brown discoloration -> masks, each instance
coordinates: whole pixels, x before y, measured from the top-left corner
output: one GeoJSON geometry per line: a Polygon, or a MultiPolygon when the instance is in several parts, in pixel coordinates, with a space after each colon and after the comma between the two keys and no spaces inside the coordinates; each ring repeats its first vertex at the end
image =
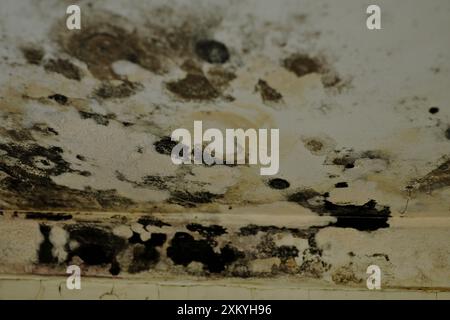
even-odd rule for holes
{"type": "Polygon", "coordinates": [[[312,58],[310,56],[302,54],[296,54],[284,60],[283,64],[285,68],[294,73],[299,77],[305,76],[305,75],[313,73],[322,73],[323,69],[318,59],[312,58]]]}
{"type": "Polygon", "coordinates": [[[305,142],[305,147],[309,150],[314,152],[318,152],[322,150],[323,146],[324,146],[322,142],[318,141],[319,140],[310,139],[305,142]]]}
{"type": "Polygon", "coordinates": [[[436,168],[422,178],[417,181],[418,185],[418,191],[432,192],[431,191],[443,188],[450,186],[450,160],[446,160],[436,168]]]}
{"type": "Polygon", "coordinates": [[[270,86],[267,82],[261,79],[260,78],[257,84],[256,83],[255,90],[258,92],[260,92],[262,100],[265,102],[278,102],[282,99],[282,95],[277,91],[270,86]]]}
{"type": "Polygon", "coordinates": [[[55,72],[61,74],[65,77],[72,80],[77,80],[77,81],[81,80],[82,75],[81,72],[77,66],[76,66],[68,60],[62,59],[51,59],[46,63],[44,67],[47,71],[51,72],[55,72]]]}
{"type": "Polygon", "coordinates": [[[219,88],[226,88],[229,84],[232,80],[233,81],[236,77],[235,73],[228,71],[227,70],[220,67],[216,67],[210,69],[207,74],[208,78],[214,87],[219,88]]]}
{"type": "Polygon", "coordinates": [[[196,74],[188,74],[185,78],[175,81],[167,83],[166,86],[169,91],[186,100],[211,100],[219,97],[219,92],[214,88],[206,77],[202,75],[196,74]]]}
{"type": "Polygon", "coordinates": [[[21,49],[23,54],[28,63],[38,65],[40,64],[42,60],[44,55],[44,51],[40,48],[28,47],[24,47],[22,48],[21,49]]]}
{"type": "Polygon", "coordinates": [[[119,85],[114,85],[108,82],[103,83],[99,88],[95,90],[95,95],[103,99],[120,98],[126,98],[131,96],[135,94],[135,93],[143,88],[141,84],[125,81],[119,85]]]}

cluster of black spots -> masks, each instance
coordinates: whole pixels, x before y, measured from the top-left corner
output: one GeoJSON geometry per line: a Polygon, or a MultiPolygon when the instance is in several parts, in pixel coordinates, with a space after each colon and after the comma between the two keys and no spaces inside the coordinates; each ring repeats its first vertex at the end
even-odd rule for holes
{"type": "Polygon", "coordinates": [[[222,43],[218,41],[214,40],[198,40],[195,45],[195,51],[198,56],[203,60],[213,64],[222,64],[228,61],[230,56],[227,47],[222,43]]]}
{"type": "Polygon", "coordinates": [[[159,251],[155,248],[162,246],[165,242],[167,238],[166,234],[160,233],[152,233],[151,238],[144,242],[139,238],[140,241],[134,241],[128,240],[132,243],[136,243],[133,250],[133,258],[132,262],[129,267],[128,271],[131,273],[135,273],[148,270],[152,266],[156,264],[159,261],[160,255],[159,251]]]}
{"type": "Polygon", "coordinates": [[[270,180],[269,180],[268,184],[271,188],[280,190],[289,188],[290,187],[290,183],[287,181],[283,179],[279,178],[275,178],[270,180]]]}
{"type": "Polygon", "coordinates": [[[186,207],[195,207],[199,204],[211,203],[215,200],[221,197],[221,195],[214,194],[207,191],[197,192],[179,191],[175,191],[171,193],[171,197],[169,198],[168,202],[180,205],[186,207]]]}
{"type": "Polygon", "coordinates": [[[90,225],[84,225],[76,224],[74,225],[67,225],[66,228],[69,233],[70,240],[76,241],[79,245],[76,249],[69,251],[68,260],[75,256],[79,257],[88,265],[103,265],[115,263],[116,255],[125,248],[126,242],[124,239],[113,234],[110,230],[90,225]]]}
{"type": "Polygon", "coordinates": [[[321,215],[328,214],[337,218],[337,221],[331,225],[336,227],[349,228],[353,228],[362,231],[373,231],[382,228],[390,227],[387,221],[390,216],[390,209],[386,206],[382,206],[378,207],[375,200],[371,200],[362,205],[344,204],[335,204],[328,200],[327,201],[328,194],[321,194],[311,189],[307,189],[290,195],[288,197],[288,201],[295,202],[321,215]]]}
{"type": "Polygon", "coordinates": [[[244,236],[248,236],[255,235],[259,232],[262,232],[270,234],[285,233],[290,233],[295,236],[301,238],[307,238],[310,233],[310,229],[303,229],[292,228],[273,226],[261,226],[253,224],[248,225],[240,228],[239,235],[244,236]]]}
{"type": "Polygon", "coordinates": [[[429,109],[429,113],[431,114],[435,114],[439,112],[439,108],[437,107],[430,107],[429,109]]]}
{"type": "Polygon", "coordinates": [[[170,155],[171,155],[172,151],[172,149],[179,143],[177,142],[172,140],[171,137],[167,136],[164,137],[163,137],[158,141],[154,142],[154,146],[156,151],[161,154],[170,155]]]}
{"type": "Polygon", "coordinates": [[[144,228],[148,226],[148,225],[155,226],[160,228],[164,226],[171,226],[170,224],[163,221],[154,217],[148,216],[142,216],[144,217],[140,217],[137,222],[140,224],[141,224],[145,227],[144,228]]]}
{"type": "Polygon", "coordinates": [[[62,105],[66,105],[67,101],[68,103],[68,98],[65,96],[61,94],[56,94],[48,96],[48,98],[55,101],[59,104],[62,105]]]}
{"type": "Polygon", "coordinates": [[[108,125],[110,120],[115,119],[115,115],[113,114],[103,115],[96,113],[92,113],[83,111],[79,111],[79,116],[80,114],[81,119],[90,119],[94,120],[97,124],[101,125],[106,126],[108,125]]]}
{"type": "Polygon", "coordinates": [[[243,256],[243,254],[228,244],[220,249],[220,253],[216,253],[210,243],[206,240],[201,239],[196,241],[193,236],[184,232],[177,232],[172,239],[170,245],[167,250],[167,256],[176,264],[186,266],[194,261],[203,263],[207,270],[212,273],[219,273],[225,270],[226,266],[230,264],[243,256]]]}
{"type": "Polygon", "coordinates": [[[40,227],[40,231],[44,238],[45,239],[41,242],[38,254],[39,263],[46,264],[56,263],[57,259],[53,256],[52,251],[53,246],[49,239],[51,228],[50,226],[44,224],[40,224],[39,229],[40,227]]]}
{"type": "Polygon", "coordinates": [[[339,182],[335,184],[335,187],[338,188],[348,188],[348,183],[346,182],[339,182]]]}
{"type": "Polygon", "coordinates": [[[215,244],[214,238],[224,234],[226,233],[226,228],[223,227],[219,225],[216,225],[204,226],[200,224],[196,223],[191,223],[185,226],[189,231],[196,232],[197,232],[204,237],[211,243],[215,244]]]}
{"type": "Polygon", "coordinates": [[[296,54],[284,60],[283,64],[285,68],[294,73],[299,77],[309,74],[314,73],[320,73],[323,68],[318,59],[313,58],[303,54],[296,54]]]}
{"type": "Polygon", "coordinates": [[[60,213],[46,212],[27,212],[25,216],[27,220],[28,219],[38,220],[57,221],[65,221],[73,219],[71,214],[60,213]]]}
{"type": "Polygon", "coordinates": [[[299,251],[295,246],[291,246],[283,245],[282,246],[276,247],[274,248],[273,253],[272,251],[273,256],[280,258],[281,261],[285,261],[289,259],[289,258],[293,258],[298,257],[299,253],[299,251]]]}

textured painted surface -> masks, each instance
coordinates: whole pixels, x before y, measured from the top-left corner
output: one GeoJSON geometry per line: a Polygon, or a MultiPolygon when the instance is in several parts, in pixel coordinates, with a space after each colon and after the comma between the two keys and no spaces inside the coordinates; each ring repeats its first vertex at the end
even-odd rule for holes
{"type": "Polygon", "coordinates": [[[49,1],[2,1],[0,13],[0,207],[0,269],[5,273],[63,274],[67,264],[78,263],[88,275],[133,277],[160,274],[179,274],[183,277],[271,277],[286,276],[352,286],[365,286],[366,266],[377,263],[384,270],[383,284],[391,287],[450,288],[450,230],[449,226],[450,146],[450,49],[448,39],[450,6],[448,1],[380,1],[383,12],[383,30],[371,33],[365,29],[365,5],[359,1],[340,1],[318,4],[314,1],[284,1],[276,5],[270,1],[224,2],[201,2],[195,6],[175,1],[130,4],[126,1],[82,2],[82,31],[68,31],[65,27],[65,2],[49,1]],[[273,177],[260,176],[258,167],[241,165],[233,166],[173,166],[169,155],[173,143],[167,138],[175,128],[192,128],[194,120],[202,120],[205,128],[280,128],[280,173],[273,177]]]}

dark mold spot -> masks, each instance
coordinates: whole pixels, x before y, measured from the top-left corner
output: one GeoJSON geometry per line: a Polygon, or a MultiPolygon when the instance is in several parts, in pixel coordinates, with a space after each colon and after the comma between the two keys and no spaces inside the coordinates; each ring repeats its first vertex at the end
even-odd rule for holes
{"type": "Polygon", "coordinates": [[[46,220],[51,221],[64,221],[72,219],[72,215],[70,214],[61,213],[43,212],[27,212],[26,215],[26,219],[46,220]]]}
{"type": "Polygon", "coordinates": [[[114,275],[114,276],[119,274],[121,270],[120,264],[118,263],[116,259],[113,259],[112,264],[111,262],[111,266],[109,270],[109,272],[112,274],[110,275],[114,275]]]}
{"type": "Polygon", "coordinates": [[[310,139],[305,142],[305,147],[309,150],[314,152],[318,152],[321,151],[324,146],[324,144],[320,141],[312,139],[310,139]]]}
{"type": "Polygon", "coordinates": [[[39,263],[48,264],[57,262],[57,259],[53,256],[52,251],[53,246],[49,239],[50,231],[51,231],[51,227],[44,224],[40,224],[40,231],[44,238],[44,239],[40,245],[38,256],[39,260],[39,263]]]}
{"type": "Polygon", "coordinates": [[[66,227],[70,235],[70,239],[78,242],[79,246],[69,253],[69,261],[74,256],[79,256],[87,265],[103,265],[113,263],[117,254],[125,248],[126,241],[120,237],[116,236],[111,232],[109,230],[89,225],[82,225],[76,224],[74,225],[67,225],[66,227]]]}
{"type": "Polygon", "coordinates": [[[171,225],[159,219],[149,216],[143,216],[145,217],[140,217],[137,222],[141,224],[145,227],[149,225],[159,227],[167,226],[171,226],[171,225]]]}
{"type": "Polygon", "coordinates": [[[43,50],[39,48],[25,47],[26,48],[21,48],[23,54],[28,63],[36,65],[38,65],[40,64],[42,60],[44,55],[44,51],[43,50]]]}
{"type": "Polygon", "coordinates": [[[120,98],[126,98],[134,95],[137,91],[142,90],[143,86],[141,84],[128,81],[125,81],[119,85],[115,86],[110,83],[104,83],[96,90],[94,94],[99,97],[103,99],[120,98]]]}
{"type": "Polygon", "coordinates": [[[445,136],[449,141],[450,139],[450,126],[445,132],[445,136]]]}
{"type": "Polygon", "coordinates": [[[195,207],[199,204],[211,203],[216,199],[220,198],[222,196],[205,191],[206,192],[199,192],[179,191],[173,191],[169,200],[170,203],[178,204],[187,207],[195,207]]]}
{"type": "Polygon", "coordinates": [[[172,149],[179,143],[170,139],[172,138],[167,136],[162,138],[161,139],[153,144],[155,148],[158,153],[167,155],[171,155],[172,149]]]}
{"type": "Polygon", "coordinates": [[[223,64],[229,60],[229,53],[227,47],[222,43],[215,40],[201,40],[196,43],[195,48],[196,53],[201,59],[210,63],[217,64],[223,64]]]}
{"type": "Polygon", "coordinates": [[[282,95],[277,91],[271,87],[270,87],[266,81],[259,79],[259,80],[256,86],[255,85],[255,90],[261,94],[261,97],[264,102],[278,102],[282,99],[282,95]]]}
{"type": "Polygon", "coordinates": [[[386,254],[380,253],[376,253],[371,256],[373,257],[380,257],[384,258],[388,263],[390,261],[389,256],[386,254]]]}
{"type": "Polygon", "coordinates": [[[51,59],[46,63],[44,67],[46,71],[59,73],[60,74],[69,79],[76,80],[78,81],[81,80],[81,73],[78,67],[74,65],[74,64],[67,60],[61,59],[56,59],[58,60],[51,59]]]}
{"type": "Polygon", "coordinates": [[[148,270],[151,266],[155,265],[159,261],[160,255],[159,251],[155,248],[161,246],[165,243],[167,236],[161,233],[152,233],[151,237],[148,241],[144,242],[134,242],[138,244],[134,247],[133,254],[133,260],[128,270],[131,273],[135,273],[148,270]]]}
{"type": "Polygon", "coordinates": [[[294,55],[284,60],[283,64],[285,68],[294,73],[299,77],[312,73],[320,73],[322,69],[321,65],[317,59],[314,59],[306,55],[298,54],[299,55],[294,55]]]}
{"type": "Polygon", "coordinates": [[[439,108],[437,107],[433,107],[429,108],[429,113],[434,114],[438,113],[439,112],[439,108]]]}
{"type": "Polygon", "coordinates": [[[268,184],[271,188],[275,189],[279,189],[280,190],[285,189],[290,187],[290,183],[287,181],[283,179],[279,178],[275,178],[270,180],[269,180],[268,184]]]}
{"type": "Polygon", "coordinates": [[[224,246],[220,251],[220,253],[216,253],[211,246],[211,244],[206,240],[195,240],[190,234],[182,232],[177,232],[171,241],[170,247],[167,250],[167,256],[176,264],[186,266],[192,262],[195,261],[203,263],[208,271],[212,273],[219,273],[225,270],[227,266],[242,256],[242,253],[239,252],[234,248],[229,245],[224,246]]]}
{"type": "Polygon", "coordinates": [[[59,94],[55,94],[48,97],[48,98],[53,100],[57,102],[59,104],[64,105],[68,102],[68,98],[66,96],[59,94]]]}
{"type": "Polygon", "coordinates": [[[339,182],[335,184],[335,187],[338,188],[346,188],[348,187],[348,183],[346,182],[339,182]]]}
{"type": "Polygon", "coordinates": [[[76,155],[76,158],[81,161],[86,161],[86,158],[84,156],[80,155],[76,155]]]}
{"type": "Polygon", "coordinates": [[[189,231],[196,232],[197,232],[208,239],[211,239],[226,233],[226,229],[223,227],[218,225],[204,226],[200,224],[195,223],[191,223],[186,226],[186,227],[189,231]]]}
{"type": "Polygon", "coordinates": [[[328,214],[337,218],[337,222],[331,224],[331,226],[346,228],[353,228],[362,231],[373,231],[382,228],[390,227],[387,221],[390,216],[390,211],[388,206],[378,207],[375,200],[371,200],[362,205],[344,204],[335,204],[330,201],[326,200],[327,195],[323,195],[311,189],[307,189],[293,194],[288,197],[288,201],[295,202],[321,215],[328,214]]]}
{"type": "Polygon", "coordinates": [[[209,81],[204,75],[196,74],[187,74],[185,78],[183,79],[167,83],[166,86],[168,90],[180,97],[186,100],[209,100],[217,98],[219,96],[219,92],[215,89],[209,81]]]}
{"type": "Polygon", "coordinates": [[[79,111],[80,117],[83,119],[90,119],[94,120],[97,124],[101,125],[106,126],[108,125],[110,120],[113,119],[115,119],[115,115],[114,114],[102,115],[97,113],[93,113],[81,111],[79,111]]]}

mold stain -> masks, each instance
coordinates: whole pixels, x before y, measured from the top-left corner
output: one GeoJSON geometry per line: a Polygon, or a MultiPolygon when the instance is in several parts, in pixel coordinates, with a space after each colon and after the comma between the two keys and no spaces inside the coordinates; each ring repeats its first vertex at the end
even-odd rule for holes
{"type": "Polygon", "coordinates": [[[110,82],[104,82],[100,87],[95,90],[94,95],[102,99],[126,98],[136,94],[136,92],[141,90],[144,88],[141,84],[128,81],[124,81],[124,82],[116,86],[111,84],[110,82]]]}
{"type": "Polygon", "coordinates": [[[321,215],[329,215],[337,218],[336,222],[329,224],[329,226],[344,228],[352,228],[361,231],[374,231],[383,228],[389,227],[388,220],[390,216],[390,209],[386,206],[378,206],[375,200],[371,200],[362,205],[346,204],[335,204],[328,200],[327,201],[328,194],[321,194],[311,189],[306,189],[290,195],[288,197],[288,201],[294,202],[321,215]]]}
{"type": "Polygon", "coordinates": [[[171,192],[171,196],[167,202],[177,204],[179,205],[192,208],[197,206],[198,204],[202,204],[211,203],[215,200],[221,197],[221,195],[214,194],[210,192],[206,191],[193,192],[176,190],[176,191],[171,192]]]}
{"type": "Polygon", "coordinates": [[[79,68],[72,63],[68,60],[62,59],[50,59],[49,61],[45,63],[44,67],[46,71],[50,72],[54,72],[62,75],[68,79],[80,81],[82,77],[82,74],[79,68]]]}
{"type": "Polygon", "coordinates": [[[436,168],[417,181],[418,186],[417,189],[418,191],[427,192],[431,192],[438,189],[444,188],[450,186],[450,160],[447,160],[442,163],[436,168]]]}
{"type": "Polygon", "coordinates": [[[50,226],[43,224],[39,224],[40,231],[44,239],[43,240],[40,245],[39,252],[38,250],[38,255],[39,263],[44,264],[49,264],[56,263],[57,259],[53,256],[52,251],[53,246],[49,239],[51,228],[50,226]]]}
{"type": "Polygon", "coordinates": [[[152,233],[151,238],[144,242],[139,238],[140,241],[130,242],[136,244],[133,249],[133,258],[128,270],[131,273],[137,273],[143,271],[147,271],[158,262],[160,258],[160,254],[156,247],[161,247],[165,242],[167,237],[166,234],[160,233],[152,233]]]}
{"type": "Polygon", "coordinates": [[[219,97],[219,93],[212,85],[209,81],[204,75],[196,74],[188,74],[182,79],[166,83],[166,88],[171,92],[177,96],[185,100],[196,100],[200,101],[205,100],[212,100],[219,97]]]}
{"type": "Polygon", "coordinates": [[[46,212],[27,212],[25,216],[27,220],[28,219],[38,220],[57,221],[65,221],[73,219],[71,214],[60,213],[46,212]]]}
{"type": "Polygon", "coordinates": [[[22,47],[21,50],[25,58],[29,64],[38,65],[40,64],[44,56],[44,52],[41,48],[31,47],[22,47]]]}
{"type": "Polygon", "coordinates": [[[280,102],[282,99],[282,95],[268,84],[265,80],[259,79],[258,82],[255,87],[255,91],[260,93],[263,102],[275,102],[273,103],[280,102]]]}
{"type": "Polygon", "coordinates": [[[228,49],[223,43],[215,40],[211,40],[199,40],[195,45],[195,51],[198,56],[203,60],[209,63],[216,64],[222,64],[228,61],[230,56],[228,49]]]}
{"type": "Polygon", "coordinates": [[[184,232],[177,232],[172,239],[170,245],[167,249],[167,256],[176,264],[186,266],[194,261],[203,263],[206,270],[212,273],[220,273],[224,271],[228,265],[239,259],[243,255],[238,250],[229,245],[226,245],[220,249],[218,254],[207,240],[195,240],[193,236],[184,232]]]}
{"type": "MultiPolygon", "coordinates": [[[[90,225],[77,224],[73,225],[66,225],[66,228],[69,233],[70,240],[79,244],[75,249],[69,251],[68,258],[68,262],[73,258],[71,257],[77,256],[83,260],[87,265],[100,265],[117,264],[116,257],[117,254],[124,249],[126,244],[125,240],[113,234],[109,230],[90,225]]],[[[117,271],[117,265],[113,266],[117,271]]]]}

